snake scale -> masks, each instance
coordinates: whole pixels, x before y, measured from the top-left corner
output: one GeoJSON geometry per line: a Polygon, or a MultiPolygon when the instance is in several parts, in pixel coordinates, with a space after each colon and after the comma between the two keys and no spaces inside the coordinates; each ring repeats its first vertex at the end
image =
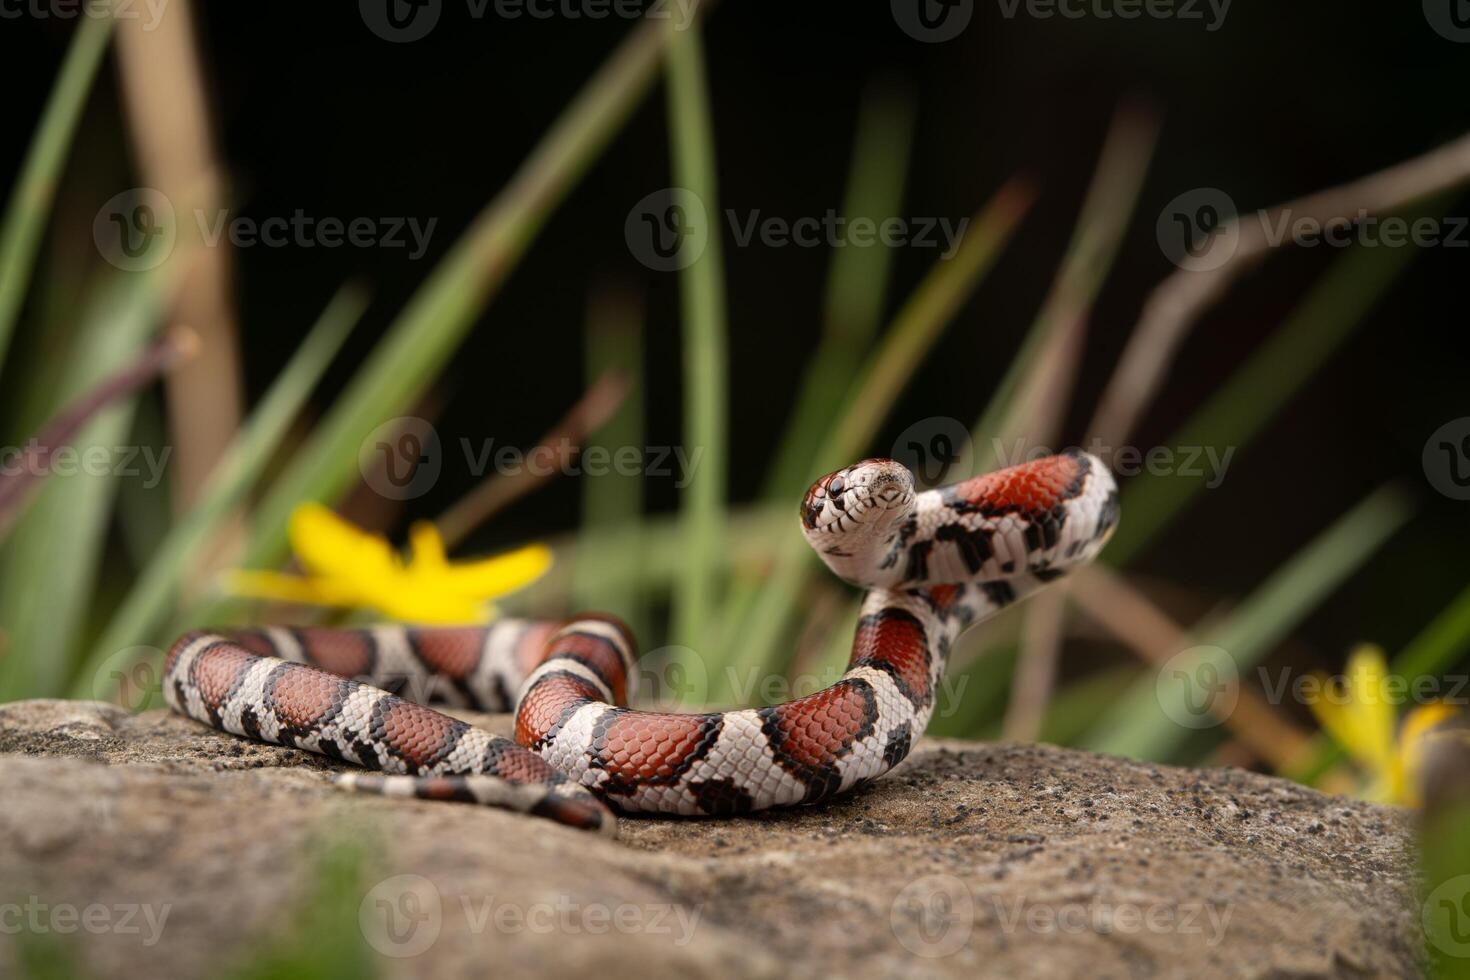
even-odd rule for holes
{"type": "Polygon", "coordinates": [[[949,649],[960,633],[1098,554],[1118,520],[1118,495],[1112,475],[1097,458],[1074,449],[934,490],[917,492],[911,472],[894,460],[868,459],[823,477],[808,490],[799,513],[804,536],[834,573],[866,590],[847,671],[834,684],[808,696],[764,708],[693,714],[644,712],[626,707],[638,679],[635,641],[625,626],[609,616],[585,615],[561,622],[503,619],[485,626],[424,628],[396,625],[354,630],[272,628],[194,631],[177,639],[165,658],[164,695],[175,711],[227,732],[353,762],[367,771],[338,774],[338,783],[363,792],[485,803],[543,816],[574,826],[612,832],[615,811],[722,816],[823,800],[880,776],[904,758],[929,721],[949,649]],[[515,741],[481,730],[422,704],[432,697],[452,705],[515,713],[515,741]]]}

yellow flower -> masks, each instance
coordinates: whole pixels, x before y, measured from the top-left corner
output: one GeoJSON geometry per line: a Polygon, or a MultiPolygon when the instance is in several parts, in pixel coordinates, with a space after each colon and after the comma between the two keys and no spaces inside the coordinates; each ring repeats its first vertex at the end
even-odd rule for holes
{"type": "Polygon", "coordinates": [[[1350,655],[1346,676],[1334,683],[1323,680],[1319,697],[1307,703],[1326,733],[1341,745],[1370,778],[1364,794],[1370,800],[1418,806],[1421,798],[1419,780],[1425,742],[1439,724],[1456,713],[1456,709],[1441,703],[1430,703],[1409,711],[1396,731],[1396,716],[1386,659],[1381,648],[1363,644],[1350,655]]]}
{"type": "Polygon", "coordinates": [[[410,556],[406,563],[383,537],[361,530],[317,503],[299,505],[292,515],[289,528],[290,545],[308,574],[299,576],[263,571],[235,571],[228,577],[227,588],[239,596],[339,607],[372,607],[400,621],[437,624],[480,623],[494,615],[493,599],[526,586],[546,572],[552,562],[550,548],[536,543],[493,558],[462,562],[449,562],[438,530],[429,522],[416,523],[410,530],[410,556]]]}

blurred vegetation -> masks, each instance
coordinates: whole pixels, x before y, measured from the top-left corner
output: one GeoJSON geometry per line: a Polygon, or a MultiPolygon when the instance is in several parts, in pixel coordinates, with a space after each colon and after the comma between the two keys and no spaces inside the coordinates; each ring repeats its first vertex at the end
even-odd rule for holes
{"type": "MultiPolygon", "coordinates": [[[[221,564],[212,551],[243,511],[245,532],[229,559],[240,567],[276,567],[285,560],[288,517],[305,500],[339,505],[360,487],[359,446],[378,425],[428,404],[436,381],[542,228],[662,74],[666,81],[673,176],[717,214],[716,146],[700,27],[677,33],[652,21],[636,28],[573,98],[497,196],[484,207],[320,416],[308,422],[310,398],[369,303],[363,286],[344,285],[243,424],[198,500],[174,519],[153,503],[128,507],[116,476],[52,477],[27,496],[0,550],[0,699],[94,695],[134,647],[160,649],[184,627],[278,614],[220,596],[200,574],[221,564]],[[120,559],[114,535],[142,543],[120,559]],[[157,535],[120,527],[137,520],[157,535]]],[[[823,336],[808,357],[787,430],[773,436],[757,501],[737,508],[728,503],[729,440],[726,275],[718,235],[681,274],[684,440],[705,453],[675,517],[647,512],[639,477],[608,476],[585,488],[582,524],[553,541],[557,570],[513,604],[522,612],[598,606],[632,620],[647,647],[695,650],[711,680],[710,698],[728,703],[744,677],[819,672],[843,661],[857,598],[829,580],[796,532],[792,516],[803,489],[814,476],[885,448],[874,442],[916,370],[1024,223],[1037,188],[1019,175],[978,207],[956,255],[937,261],[910,294],[890,301],[892,251],[880,245],[835,251],[823,295],[823,336]]],[[[108,21],[85,17],[55,84],[0,228],[0,367],[27,380],[3,437],[16,446],[111,372],[132,364],[161,329],[188,246],[150,272],[40,270],[84,285],[75,318],[69,305],[23,302],[29,290],[55,291],[32,281],[84,105],[108,44],[108,21]],[[4,363],[12,335],[32,330],[58,339],[24,348],[31,363],[4,363]]],[[[951,461],[951,478],[994,464],[994,437],[1058,444],[1091,311],[1146,178],[1157,127],[1148,108],[1120,108],[1051,291],[973,431],[971,455],[951,461]]],[[[1246,362],[1224,377],[1168,444],[1231,447],[1245,454],[1401,275],[1415,250],[1351,248],[1338,255],[1246,362]]],[[[1045,609],[1065,619],[1059,635],[1116,651],[1094,669],[1027,687],[1041,737],[1097,750],[1195,764],[1240,757],[1243,747],[1227,725],[1196,731],[1173,722],[1149,654],[1133,636],[1089,633],[1079,597],[1061,593],[1045,609]]],[[[1305,513],[1295,556],[1258,572],[1258,588],[1177,631],[1185,645],[1224,647],[1243,670],[1275,650],[1330,593],[1378,556],[1415,513],[1402,487],[1384,486],[1341,515],[1305,513]]],[[[1028,632],[1024,605],[967,638],[955,654],[952,674],[962,698],[934,721],[933,731],[971,737],[996,735],[1019,673],[1056,660],[1055,644],[1028,632]]],[[[913,96],[891,80],[865,92],[855,133],[844,210],[848,217],[901,214],[914,117],[913,96]]],[[[588,444],[642,446],[645,432],[644,317],[637,295],[610,287],[592,292],[581,364],[589,383],[614,368],[630,379],[630,393],[588,444]]],[[[1125,483],[1121,530],[1104,557],[1128,588],[1148,592],[1129,567],[1195,499],[1203,481],[1145,472],[1125,483]]],[[[354,927],[324,921],[238,976],[364,975],[354,927]]],[[[1470,639],[1470,591],[1463,593],[1390,663],[1406,679],[1441,675],[1460,662],[1470,639]]],[[[1329,788],[1360,785],[1335,745],[1306,731],[1295,763],[1281,774],[1329,788]]],[[[74,441],[77,450],[121,445],[151,426],[131,397],[96,415],[74,441]]],[[[1437,830],[1427,856],[1431,884],[1445,867],[1466,867],[1463,833],[1437,830]]],[[[351,893],[349,861],[328,857],[322,888],[351,893]]],[[[1443,198],[1403,202],[1406,218],[1440,213],[1443,198]]],[[[56,972],[55,955],[39,948],[27,961],[35,976],[56,972]]]]}

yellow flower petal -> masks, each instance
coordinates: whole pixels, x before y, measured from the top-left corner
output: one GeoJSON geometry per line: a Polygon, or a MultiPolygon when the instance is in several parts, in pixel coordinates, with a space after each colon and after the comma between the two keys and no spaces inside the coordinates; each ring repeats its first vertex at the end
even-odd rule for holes
{"type": "Polygon", "coordinates": [[[507,553],[478,561],[454,563],[438,575],[443,587],[459,595],[492,598],[523,588],[543,575],[552,565],[552,549],[540,544],[532,544],[507,553]]]}
{"type": "Polygon", "coordinates": [[[223,583],[225,590],[239,597],[327,606],[348,606],[357,604],[360,597],[332,580],[289,575],[267,571],[250,571],[237,570],[226,573],[223,583]]]}
{"type": "Polygon", "coordinates": [[[1352,701],[1350,708],[1354,728],[1358,731],[1365,762],[1381,773],[1389,772],[1396,760],[1394,735],[1396,711],[1387,689],[1388,673],[1386,658],[1380,647],[1362,644],[1349,657],[1347,673],[1352,701]]]}
{"type": "Polygon", "coordinates": [[[420,569],[429,570],[442,569],[448,565],[444,544],[436,526],[432,522],[420,521],[413,524],[410,529],[409,538],[411,551],[410,570],[420,569]]]}
{"type": "Polygon", "coordinates": [[[1345,686],[1320,673],[1315,673],[1318,695],[1307,700],[1307,704],[1324,731],[1359,761],[1363,761],[1365,755],[1370,754],[1361,743],[1358,731],[1354,727],[1349,705],[1350,692],[1345,686]]]}
{"type": "Polygon", "coordinates": [[[390,575],[401,566],[391,546],[382,537],[364,532],[320,504],[308,503],[297,507],[291,517],[288,534],[292,550],[308,570],[323,577],[347,577],[355,580],[390,575]]]}
{"type": "Polygon", "coordinates": [[[494,610],[486,601],[449,594],[440,590],[420,588],[410,586],[376,596],[373,605],[394,619],[409,623],[440,625],[468,625],[487,622],[494,610]]]}
{"type": "Polygon", "coordinates": [[[273,572],[234,572],[227,586],[238,595],[306,603],[375,608],[396,620],[437,624],[467,624],[484,622],[496,612],[490,600],[522,587],[545,573],[552,560],[551,551],[543,545],[531,545],[500,556],[466,563],[450,562],[436,526],[421,522],[410,528],[410,561],[403,562],[385,538],[362,531],[319,504],[307,503],[295,509],[288,529],[292,548],[310,574],[306,577],[281,575],[273,572]]]}

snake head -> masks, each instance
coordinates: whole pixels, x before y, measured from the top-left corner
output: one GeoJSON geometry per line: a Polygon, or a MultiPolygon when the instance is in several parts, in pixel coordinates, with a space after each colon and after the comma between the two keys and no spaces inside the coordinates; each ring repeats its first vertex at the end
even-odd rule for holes
{"type": "Polygon", "coordinates": [[[807,536],[856,533],[866,537],[866,532],[885,531],[900,517],[905,516],[912,508],[915,493],[913,475],[903,464],[891,459],[874,458],[864,460],[820,478],[807,491],[801,509],[802,526],[807,536]]]}

